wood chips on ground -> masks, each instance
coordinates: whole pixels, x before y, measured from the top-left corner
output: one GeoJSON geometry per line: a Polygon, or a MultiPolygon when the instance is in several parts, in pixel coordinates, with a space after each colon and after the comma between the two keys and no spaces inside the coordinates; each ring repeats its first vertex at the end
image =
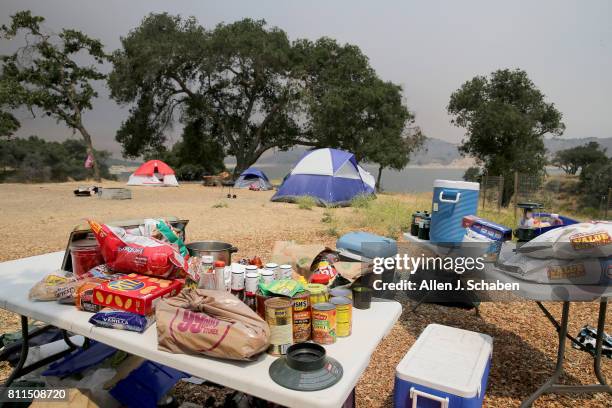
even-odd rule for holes
{"type": "MultiPolygon", "coordinates": [[[[269,202],[272,192],[234,191],[237,199],[226,199],[227,189],[202,187],[194,184],[185,184],[178,188],[160,188],[132,187],[132,200],[119,201],[103,200],[92,197],[75,197],[72,192],[80,183],[54,184],[0,184],[0,234],[3,238],[0,248],[0,262],[64,249],[71,229],[86,218],[102,220],[136,218],[151,216],[173,215],[190,220],[187,230],[187,240],[217,240],[231,243],[240,249],[235,258],[259,255],[265,262],[275,240],[295,240],[302,243],[320,243],[333,246],[336,238],[325,234],[325,228],[321,221],[323,209],[302,210],[291,204],[269,202]]],[[[546,380],[555,367],[557,334],[533,302],[508,303],[482,303],[479,316],[473,311],[428,304],[423,305],[414,313],[406,306],[400,319],[372,356],[370,364],[357,386],[357,404],[362,407],[391,407],[395,367],[425,327],[431,323],[439,323],[489,334],[494,338],[493,360],[485,402],[486,407],[514,407],[546,380]]],[[[562,381],[569,384],[587,384],[595,381],[590,356],[567,345],[566,373],[562,381]]],[[[612,396],[601,394],[586,396],[571,394],[563,396],[545,396],[536,401],[535,407],[612,407],[612,396]]],[[[572,304],[569,333],[576,334],[584,324],[596,325],[598,303],[572,304]]],[[[208,398],[205,387],[181,385],[185,400],[202,403],[208,398]]],[[[16,315],[0,309],[0,326],[3,332],[18,330],[18,320],[16,315]]],[[[604,358],[602,363],[604,375],[612,380],[612,361],[604,358]]],[[[560,317],[560,304],[547,304],[555,316],[560,317]]],[[[5,364],[0,369],[0,376],[5,378],[10,369],[5,364]]],[[[124,187],[122,183],[104,182],[105,187],[124,187]]],[[[608,315],[606,329],[611,332],[611,319],[608,315]]],[[[351,209],[337,209],[342,213],[351,209]]]]}

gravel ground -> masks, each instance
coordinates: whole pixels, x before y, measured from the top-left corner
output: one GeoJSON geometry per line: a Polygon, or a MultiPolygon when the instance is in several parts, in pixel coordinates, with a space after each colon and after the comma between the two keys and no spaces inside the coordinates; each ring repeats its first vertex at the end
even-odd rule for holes
{"type": "MultiPolygon", "coordinates": [[[[302,210],[293,205],[268,201],[273,192],[237,191],[237,199],[225,199],[226,190],[190,184],[175,188],[132,188],[133,200],[113,201],[74,197],[71,192],[79,183],[54,184],[0,184],[0,235],[4,237],[0,250],[0,261],[4,261],[64,249],[70,229],[87,217],[101,220],[135,218],[146,216],[176,215],[190,220],[187,230],[188,240],[213,239],[232,243],[240,249],[237,257],[259,255],[265,260],[270,253],[274,241],[291,239],[304,243],[334,244],[336,239],[325,234],[322,209],[302,210]],[[228,207],[212,208],[220,203],[226,203],[228,207]]],[[[371,357],[371,363],[357,386],[357,403],[363,407],[387,407],[392,405],[392,393],[395,367],[428,323],[440,323],[486,333],[494,337],[494,354],[485,403],[486,407],[513,407],[545,381],[554,368],[556,345],[555,332],[533,301],[508,303],[482,303],[479,315],[471,311],[434,305],[423,305],[413,314],[407,306],[397,324],[371,357]]],[[[566,372],[562,382],[586,384],[595,381],[590,356],[567,345],[566,372]]],[[[534,407],[612,407],[612,396],[599,394],[588,398],[571,394],[564,396],[546,396],[539,399],[534,407]]],[[[597,303],[585,303],[572,306],[570,333],[575,334],[585,324],[596,325],[597,303]]],[[[202,394],[204,387],[181,385],[186,400],[202,403],[208,397],[202,394]]],[[[18,318],[10,313],[0,309],[0,326],[4,332],[18,330],[18,318]]],[[[604,375],[612,379],[612,363],[605,358],[602,363],[604,375]]],[[[560,317],[560,304],[550,304],[554,316],[560,317]]],[[[338,209],[339,215],[352,216],[349,209],[338,209]]],[[[607,332],[612,332],[612,318],[608,317],[606,324],[607,332]]],[[[7,376],[8,367],[1,366],[0,377],[7,376]]],[[[105,187],[120,187],[120,183],[104,182],[105,187]]],[[[412,301],[399,299],[410,307],[412,301]]]]}

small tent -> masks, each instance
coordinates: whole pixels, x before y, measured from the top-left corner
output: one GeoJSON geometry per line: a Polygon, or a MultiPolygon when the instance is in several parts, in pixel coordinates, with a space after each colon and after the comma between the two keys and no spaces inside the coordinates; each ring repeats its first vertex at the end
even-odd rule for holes
{"type": "Polygon", "coordinates": [[[158,160],[151,160],[141,165],[129,178],[127,185],[136,186],[178,186],[178,183],[172,168],[162,161],[158,160]]]}
{"type": "Polygon", "coordinates": [[[272,197],[272,201],[292,201],[301,196],[311,196],[318,200],[321,205],[349,205],[352,199],[359,195],[372,195],[375,191],[375,180],[373,176],[358,165],[357,161],[352,153],[336,149],[324,148],[308,152],[295,166],[285,179],[276,194],[272,197]]]}
{"type": "Polygon", "coordinates": [[[254,190],[271,190],[272,186],[264,172],[256,168],[251,167],[241,173],[234,185],[235,188],[248,188],[254,190]]]}

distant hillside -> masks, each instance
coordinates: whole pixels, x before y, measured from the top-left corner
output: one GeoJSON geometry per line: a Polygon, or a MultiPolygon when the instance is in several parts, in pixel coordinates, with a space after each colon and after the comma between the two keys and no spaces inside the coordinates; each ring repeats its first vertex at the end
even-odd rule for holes
{"type": "MultiPolygon", "coordinates": [[[[436,138],[427,138],[423,149],[411,156],[410,165],[447,165],[462,160],[458,150],[458,144],[452,143],[436,138]]],[[[612,157],[612,138],[591,138],[571,139],[553,138],[545,140],[545,146],[548,151],[549,156],[554,155],[557,151],[583,145],[589,142],[594,141],[598,142],[603,148],[607,148],[608,157],[612,157]]],[[[298,146],[286,152],[271,150],[263,154],[257,163],[258,165],[286,164],[290,165],[296,163],[309,148],[298,146]]],[[[226,164],[231,165],[235,165],[235,160],[232,156],[226,159],[226,164]]]]}

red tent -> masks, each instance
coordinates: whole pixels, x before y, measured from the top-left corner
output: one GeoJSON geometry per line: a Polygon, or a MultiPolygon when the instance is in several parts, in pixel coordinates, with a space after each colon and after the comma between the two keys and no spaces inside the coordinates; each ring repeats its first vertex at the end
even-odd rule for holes
{"type": "Polygon", "coordinates": [[[157,186],[178,186],[178,183],[176,179],[175,174],[172,168],[162,161],[158,160],[151,160],[141,165],[130,177],[128,181],[128,185],[157,186]]]}
{"type": "Polygon", "coordinates": [[[158,160],[150,160],[139,167],[134,173],[134,175],[144,176],[148,176],[152,175],[157,172],[162,175],[173,175],[175,174],[172,168],[162,161],[158,160]]]}

